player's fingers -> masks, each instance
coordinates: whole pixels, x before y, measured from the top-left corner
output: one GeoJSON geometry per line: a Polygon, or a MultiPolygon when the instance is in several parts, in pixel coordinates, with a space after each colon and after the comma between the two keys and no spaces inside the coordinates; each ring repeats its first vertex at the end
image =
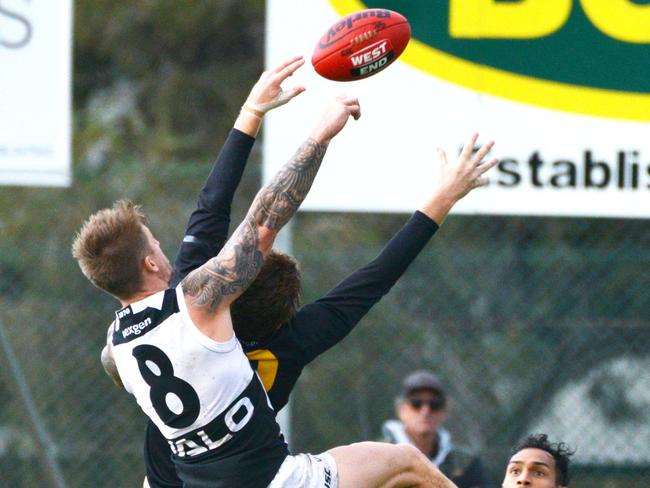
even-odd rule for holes
{"type": "Polygon", "coordinates": [[[358,98],[354,97],[348,97],[346,96],[343,101],[344,105],[346,106],[348,111],[353,117],[356,121],[360,118],[361,114],[360,104],[358,98]]]}
{"type": "Polygon", "coordinates": [[[283,91],[278,97],[278,101],[282,104],[286,103],[306,90],[306,88],[302,86],[298,86],[292,88],[288,90],[283,91]]]}
{"type": "Polygon", "coordinates": [[[473,183],[472,188],[476,188],[484,186],[487,186],[489,183],[489,177],[485,176],[481,176],[483,177],[476,178],[473,183]]]}
{"type": "Polygon", "coordinates": [[[268,112],[268,111],[285,104],[298,95],[306,90],[305,87],[299,86],[288,90],[280,90],[278,94],[271,100],[264,102],[256,102],[252,100],[248,100],[246,104],[249,108],[264,113],[268,112]]]}
{"type": "Polygon", "coordinates": [[[472,134],[463,147],[460,156],[461,159],[469,159],[473,151],[476,141],[478,138],[478,134],[476,132],[472,134]]]}
{"type": "Polygon", "coordinates": [[[341,103],[346,105],[355,104],[359,105],[359,101],[357,97],[343,94],[341,94],[336,97],[337,101],[341,103]]]}
{"type": "Polygon", "coordinates": [[[477,176],[479,176],[485,173],[495,166],[499,161],[496,157],[491,160],[483,163],[478,166],[477,165],[476,172],[477,176]]]}
{"type": "Polygon", "coordinates": [[[342,108],[356,120],[360,117],[361,113],[360,105],[357,99],[352,97],[348,97],[344,98],[340,97],[337,97],[338,102],[341,104],[342,108]]]}
{"type": "Polygon", "coordinates": [[[303,86],[298,86],[293,88],[292,89],[293,93],[292,98],[306,91],[306,88],[303,86]]]}
{"type": "Polygon", "coordinates": [[[278,73],[282,71],[291,65],[304,58],[303,57],[302,55],[297,55],[283,62],[279,65],[270,71],[273,73],[278,73]]]}
{"type": "Polygon", "coordinates": [[[479,165],[480,165],[483,158],[487,155],[494,145],[494,141],[489,141],[489,142],[483,145],[475,154],[473,158],[473,160],[474,164],[479,165]]]}
{"type": "Polygon", "coordinates": [[[295,60],[295,61],[287,66],[283,69],[277,72],[272,75],[273,82],[280,83],[290,76],[306,62],[301,56],[300,59],[295,60]]]}

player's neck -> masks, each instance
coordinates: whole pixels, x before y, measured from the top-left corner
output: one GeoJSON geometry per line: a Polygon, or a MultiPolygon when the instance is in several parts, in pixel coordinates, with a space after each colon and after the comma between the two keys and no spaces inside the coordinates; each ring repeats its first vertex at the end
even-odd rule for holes
{"type": "Polygon", "coordinates": [[[137,302],[146,298],[154,294],[167,289],[168,287],[168,283],[161,279],[145,279],[143,285],[143,289],[126,298],[120,298],[119,300],[122,306],[125,307],[133,303],[137,302]]]}
{"type": "Polygon", "coordinates": [[[119,300],[123,308],[144,299],[153,294],[154,293],[146,293],[142,292],[144,293],[137,293],[125,299],[121,299],[119,300]]]}

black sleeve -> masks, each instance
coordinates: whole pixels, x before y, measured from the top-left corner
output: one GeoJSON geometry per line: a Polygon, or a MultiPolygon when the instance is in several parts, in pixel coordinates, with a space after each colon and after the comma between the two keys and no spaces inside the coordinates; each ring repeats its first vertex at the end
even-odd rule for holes
{"type": "Polygon", "coordinates": [[[235,191],[241,179],[246,163],[255,140],[254,138],[236,129],[232,129],[227,138],[199,195],[197,207],[190,216],[184,237],[174,262],[174,272],[170,287],[174,287],[190,272],[203,264],[209,259],[217,255],[227,240],[230,221],[231,205],[235,191]]]}
{"type": "Polygon", "coordinates": [[[438,225],[424,214],[418,211],[409,220],[389,242],[375,259],[346,278],[320,299],[301,308],[289,325],[296,341],[301,347],[305,364],[343,339],[371,308],[376,303],[388,292],[438,229],[438,225]]]}

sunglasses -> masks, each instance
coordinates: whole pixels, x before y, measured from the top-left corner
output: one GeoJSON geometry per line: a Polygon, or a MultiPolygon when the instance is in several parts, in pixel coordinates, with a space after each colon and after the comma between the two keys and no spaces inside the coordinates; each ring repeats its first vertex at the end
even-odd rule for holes
{"type": "Polygon", "coordinates": [[[425,406],[425,405],[429,405],[430,410],[435,411],[442,409],[445,405],[445,401],[441,398],[439,398],[428,400],[417,398],[410,398],[406,400],[412,408],[419,410],[425,406]]]}

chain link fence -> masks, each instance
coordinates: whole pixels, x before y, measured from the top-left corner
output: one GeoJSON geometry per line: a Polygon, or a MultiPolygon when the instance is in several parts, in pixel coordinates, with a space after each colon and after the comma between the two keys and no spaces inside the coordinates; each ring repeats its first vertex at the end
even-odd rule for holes
{"type": "MultiPolygon", "coordinates": [[[[293,413],[297,448],[323,449],[334,443],[379,437],[381,421],[395,416],[394,399],[399,392],[402,378],[410,371],[425,367],[437,372],[446,383],[452,400],[447,426],[458,443],[480,454],[496,487],[502,478],[511,447],[525,434],[544,432],[575,447],[575,486],[650,486],[650,386],[649,325],[643,312],[649,304],[646,268],[650,262],[647,223],[642,221],[451,216],[406,275],[343,344],[317,361],[306,373],[297,390],[293,413]]],[[[302,217],[303,240],[297,240],[296,252],[303,263],[305,280],[312,298],[323,291],[323,274],[319,269],[335,270],[333,281],[371,258],[380,249],[381,241],[364,239],[364,229],[377,228],[386,240],[405,218],[400,216],[330,216],[302,217]]]]}
{"type": "MultiPolygon", "coordinates": [[[[495,486],[499,486],[512,445],[527,433],[544,432],[575,447],[574,487],[646,488],[650,483],[650,329],[646,313],[650,306],[650,233],[645,220],[565,219],[452,215],[395,287],[341,344],[324,354],[305,370],[293,395],[290,421],[292,450],[318,452],[339,444],[379,438],[382,421],[394,417],[394,401],[404,375],[417,368],[431,368],[445,381],[451,401],[447,426],[456,442],[478,452],[495,486]]],[[[118,163],[96,174],[77,167],[76,186],[67,190],[3,189],[1,222],[5,238],[0,246],[1,335],[0,416],[0,487],[15,488],[42,486],[91,487],[139,487],[143,478],[142,444],[145,421],[138,405],[103,374],[98,357],[116,303],[87,283],[68,252],[74,232],[88,214],[123,196],[143,203],[154,231],[172,256],[208,165],[200,163],[154,164],[118,163]]],[[[294,253],[302,265],[305,303],[316,299],[349,273],[371,260],[408,217],[403,215],[301,214],[296,217],[292,229],[294,253]]],[[[255,153],[235,206],[234,223],[240,219],[259,179],[259,155],[255,153]]]]}
{"type": "MultiPolygon", "coordinates": [[[[290,416],[291,450],[318,452],[339,444],[379,438],[382,421],[394,417],[394,400],[403,376],[414,369],[431,368],[444,380],[452,401],[447,426],[455,441],[479,453],[494,485],[499,486],[512,445],[523,435],[541,431],[576,448],[573,488],[647,488],[650,484],[650,253],[648,222],[637,220],[451,216],[398,284],[343,342],[307,366],[294,392],[290,416]]],[[[75,6],[75,184],[69,189],[3,188],[0,192],[0,481],[0,488],[67,487],[140,487],[143,476],[142,445],[145,421],[137,404],[104,375],[98,357],[117,302],[88,285],[69,253],[73,236],[87,215],[123,197],[143,204],[152,228],[171,258],[210,164],[172,160],[197,157],[222,138],[263,63],[264,3],[259,1],[201,0],[190,7],[180,2],[79,2],[75,6]]],[[[318,298],[347,274],[369,261],[408,218],[403,215],[304,214],[297,215],[293,225],[293,252],[302,265],[305,303],[318,298]]],[[[253,154],[234,208],[233,223],[240,220],[260,181],[259,153],[253,154]]]]}

